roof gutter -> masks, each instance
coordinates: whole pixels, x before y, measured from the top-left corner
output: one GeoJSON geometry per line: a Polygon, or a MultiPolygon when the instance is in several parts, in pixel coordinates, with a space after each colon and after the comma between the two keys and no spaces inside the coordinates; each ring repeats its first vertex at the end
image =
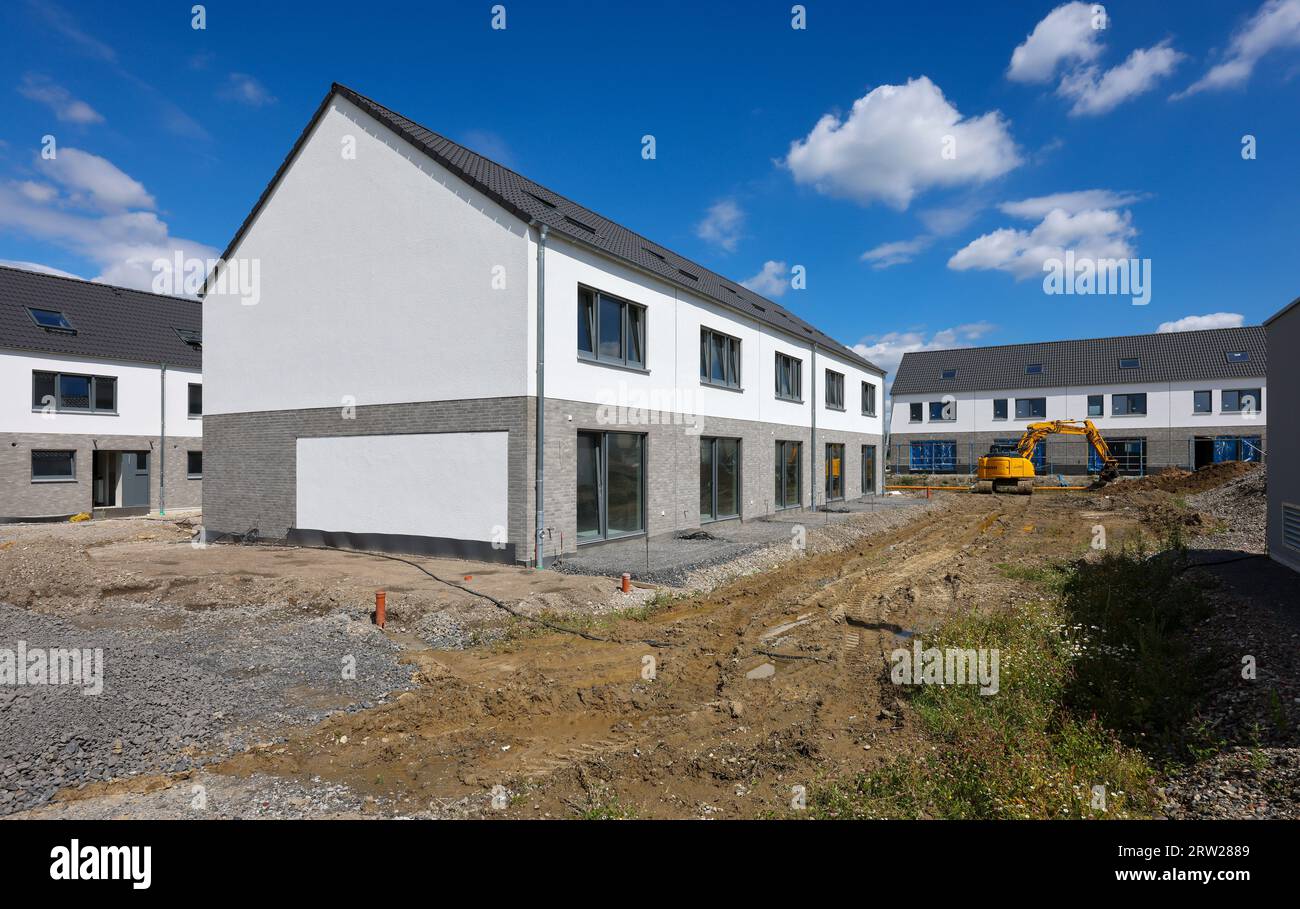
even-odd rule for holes
{"type": "Polygon", "coordinates": [[[537,227],[538,233],[536,268],[536,378],[535,489],[535,542],[534,567],[539,570],[545,568],[544,541],[545,528],[544,487],[545,458],[545,257],[548,226],[535,220],[530,224],[537,227]]]}

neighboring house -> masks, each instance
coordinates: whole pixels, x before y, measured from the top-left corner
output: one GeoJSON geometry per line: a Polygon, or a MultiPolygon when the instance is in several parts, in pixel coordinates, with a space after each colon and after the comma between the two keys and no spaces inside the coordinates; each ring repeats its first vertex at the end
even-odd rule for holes
{"type": "Polygon", "coordinates": [[[1273,559],[1300,572],[1300,415],[1300,357],[1300,298],[1264,322],[1268,343],[1275,355],[1269,366],[1269,381],[1273,396],[1271,403],[1275,417],[1273,422],[1268,481],[1268,551],[1273,559]]]}
{"type": "Polygon", "coordinates": [[[880,487],[883,371],[772,302],[343,87],[334,85],[210,277],[205,303],[208,462],[203,511],[209,534],[257,530],[270,537],[516,561],[533,561],[535,538],[547,557],[595,541],[665,532],[857,496],[880,487]],[[217,286],[223,277],[255,264],[261,279],[253,300],[217,286]]]}
{"type": "Polygon", "coordinates": [[[130,514],[201,504],[202,448],[201,306],[196,300],[168,297],[70,278],[0,267],[0,389],[5,390],[0,411],[0,522],[31,518],[61,518],[79,513],[130,514]]]}
{"type": "MultiPolygon", "coordinates": [[[[994,444],[1016,441],[1030,422],[1091,419],[1101,431],[1125,475],[1140,475],[1172,466],[1195,468],[1223,460],[1263,460],[1266,449],[1266,347],[1262,326],[905,353],[891,388],[890,466],[897,472],[969,473],[994,444]]],[[[1038,447],[1035,459],[1038,473],[1079,474],[1098,471],[1100,464],[1083,438],[1054,436],[1038,447]]]]}

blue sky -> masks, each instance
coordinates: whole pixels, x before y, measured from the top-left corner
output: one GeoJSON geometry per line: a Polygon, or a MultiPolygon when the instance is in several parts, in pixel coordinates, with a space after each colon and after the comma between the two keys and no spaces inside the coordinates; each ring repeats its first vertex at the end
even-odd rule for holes
{"type": "Polygon", "coordinates": [[[335,79],[736,280],[742,280],[889,367],[905,349],[1146,332],[1187,317],[1220,314],[1199,324],[1257,323],[1300,293],[1295,265],[1300,179],[1300,0],[1106,3],[1102,29],[1090,4],[807,2],[805,29],[792,28],[791,2],[618,4],[506,0],[506,29],[492,29],[492,3],[206,3],[206,29],[192,29],[191,2],[11,2],[0,8],[6,53],[0,66],[0,258],[147,288],[152,260],[174,248],[205,256],[222,250],[335,79]],[[1043,290],[1042,261],[1060,251],[1150,260],[1151,303],[1135,307],[1128,296],[1049,296],[1043,290]],[[806,268],[807,289],[790,289],[789,268],[806,268]],[[46,135],[56,137],[56,161],[40,158],[46,135]],[[655,136],[656,158],[641,156],[644,135],[655,136]],[[1246,135],[1255,137],[1255,158],[1242,158],[1246,135]]]}

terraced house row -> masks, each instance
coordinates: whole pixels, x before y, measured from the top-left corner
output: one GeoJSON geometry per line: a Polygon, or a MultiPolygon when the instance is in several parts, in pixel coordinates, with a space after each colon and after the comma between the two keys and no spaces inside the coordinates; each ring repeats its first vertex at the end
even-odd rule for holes
{"type": "MultiPolygon", "coordinates": [[[[1091,420],[1098,426],[1124,474],[1141,475],[1172,466],[1194,469],[1223,460],[1264,461],[1267,449],[1267,353],[1264,327],[1247,327],[905,353],[891,387],[891,467],[902,473],[967,473],[992,446],[1014,443],[1030,423],[1048,420],[1091,420]]],[[[1080,475],[1101,469],[1096,455],[1080,437],[1051,437],[1035,451],[1035,472],[1080,475]]]]}
{"type": "Polygon", "coordinates": [[[230,245],[225,262],[259,262],[261,285],[255,306],[217,287],[220,269],[210,277],[205,306],[208,462],[204,521],[212,534],[256,530],[268,537],[527,562],[605,541],[811,507],[881,489],[883,371],[771,301],[342,86],[334,85],[230,245]]]}
{"type": "Polygon", "coordinates": [[[202,445],[201,308],[196,300],[157,295],[64,277],[0,266],[0,456],[0,521],[62,519],[78,514],[117,515],[198,506],[202,498],[203,451],[202,445]]]}

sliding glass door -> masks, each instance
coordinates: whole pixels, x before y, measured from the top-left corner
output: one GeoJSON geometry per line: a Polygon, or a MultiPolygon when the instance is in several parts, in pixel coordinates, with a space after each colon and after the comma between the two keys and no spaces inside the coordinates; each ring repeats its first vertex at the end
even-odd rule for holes
{"type": "Polygon", "coordinates": [[[776,441],[775,446],[775,507],[779,509],[797,507],[801,505],[801,443],[794,441],[776,441]]]}
{"type": "Polygon", "coordinates": [[[738,517],[740,512],[740,440],[703,437],[700,444],[700,522],[738,517]]]}
{"type": "Polygon", "coordinates": [[[579,432],[577,442],[577,535],[579,543],[644,532],[645,527],[644,480],[645,456],[645,436],[632,433],[611,433],[579,432]]]}

